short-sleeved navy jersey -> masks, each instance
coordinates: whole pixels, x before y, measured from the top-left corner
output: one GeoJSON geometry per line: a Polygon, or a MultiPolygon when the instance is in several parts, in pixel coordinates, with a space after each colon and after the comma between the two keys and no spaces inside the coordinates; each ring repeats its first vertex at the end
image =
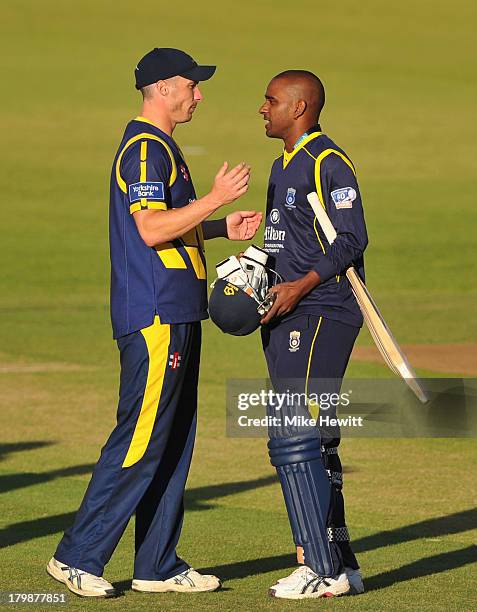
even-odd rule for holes
{"type": "Polygon", "coordinates": [[[165,210],[184,206],[194,201],[196,196],[187,165],[182,154],[173,139],[141,116],[128,124],[114,161],[111,178],[110,201],[111,310],[111,315],[114,339],[151,325],[157,313],[162,323],[185,323],[207,318],[206,268],[201,227],[193,228],[182,237],[155,247],[147,246],[140,235],[133,217],[134,212],[145,209],[165,210]]]}
{"type": "Polygon", "coordinates": [[[296,309],[289,316],[300,313],[317,314],[360,327],[363,321],[361,313],[352,293],[350,285],[344,273],[352,263],[364,280],[363,252],[367,244],[367,235],[360,194],[353,165],[344,152],[317,127],[304,134],[291,153],[285,151],[273,164],[268,188],[266,224],[264,236],[264,249],[269,253],[269,265],[287,281],[296,280],[311,270],[317,270],[322,282],[300,301],[296,309]],[[331,247],[327,242],[323,232],[307,199],[307,194],[316,191],[337,232],[337,237],[331,247]]]}

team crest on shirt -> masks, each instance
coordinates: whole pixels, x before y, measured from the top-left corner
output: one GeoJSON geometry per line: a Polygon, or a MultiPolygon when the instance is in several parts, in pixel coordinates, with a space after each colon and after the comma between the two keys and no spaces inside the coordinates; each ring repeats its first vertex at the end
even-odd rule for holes
{"type": "Polygon", "coordinates": [[[174,370],[180,367],[181,363],[181,355],[177,352],[175,352],[169,355],[169,366],[174,370]]]}
{"type": "Polygon", "coordinates": [[[180,166],[180,170],[184,179],[184,180],[189,181],[190,179],[189,175],[186,168],[182,163],[180,166]]]}
{"type": "Polygon", "coordinates": [[[356,190],[351,187],[345,187],[332,191],[330,194],[337,209],[347,209],[352,208],[352,202],[356,199],[357,195],[356,190]]]}
{"type": "Polygon", "coordinates": [[[289,351],[291,352],[297,352],[300,346],[300,331],[296,331],[291,331],[289,337],[289,351]]]}
{"type": "Polygon", "coordinates": [[[289,187],[287,190],[285,205],[288,208],[296,208],[295,203],[296,189],[289,187]]]}

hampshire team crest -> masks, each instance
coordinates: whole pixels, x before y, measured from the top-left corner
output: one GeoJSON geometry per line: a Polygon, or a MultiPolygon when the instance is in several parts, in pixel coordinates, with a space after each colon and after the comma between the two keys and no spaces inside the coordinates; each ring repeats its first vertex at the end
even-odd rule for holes
{"type": "Polygon", "coordinates": [[[295,208],[295,203],[296,189],[290,187],[287,191],[286,200],[286,206],[291,208],[295,208]]]}
{"type": "Polygon", "coordinates": [[[291,352],[295,352],[299,349],[300,345],[300,331],[291,331],[289,337],[289,351],[291,352]]]}

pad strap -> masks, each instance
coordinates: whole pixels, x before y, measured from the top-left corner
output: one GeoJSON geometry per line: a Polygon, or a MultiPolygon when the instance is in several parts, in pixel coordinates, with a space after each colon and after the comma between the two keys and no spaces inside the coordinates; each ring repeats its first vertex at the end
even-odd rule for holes
{"type": "Polygon", "coordinates": [[[349,541],[350,539],[348,530],[346,526],[342,527],[328,527],[327,529],[328,539],[330,542],[349,541]]]}
{"type": "Polygon", "coordinates": [[[328,448],[323,446],[321,448],[323,454],[328,455],[334,455],[338,454],[338,448],[336,447],[332,447],[328,448]]]}
{"type": "Polygon", "coordinates": [[[336,486],[338,487],[342,487],[343,485],[343,476],[342,472],[334,471],[332,471],[327,469],[326,471],[330,480],[331,484],[336,486]]]}

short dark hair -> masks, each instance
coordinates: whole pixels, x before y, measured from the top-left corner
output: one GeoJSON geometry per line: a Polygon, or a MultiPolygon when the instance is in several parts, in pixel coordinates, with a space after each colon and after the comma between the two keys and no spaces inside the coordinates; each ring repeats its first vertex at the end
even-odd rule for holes
{"type": "Polygon", "coordinates": [[[276,75],[273,80],[282,78],[292,82],[297,81],[306,84],[309,88],[311,94],[310,99],[306,100],[307,104],[311,107],[311,110],[318,118],[325,103],[325,90],[322,81],[312,72],[305,70],[286,70],[276,75]]]}

